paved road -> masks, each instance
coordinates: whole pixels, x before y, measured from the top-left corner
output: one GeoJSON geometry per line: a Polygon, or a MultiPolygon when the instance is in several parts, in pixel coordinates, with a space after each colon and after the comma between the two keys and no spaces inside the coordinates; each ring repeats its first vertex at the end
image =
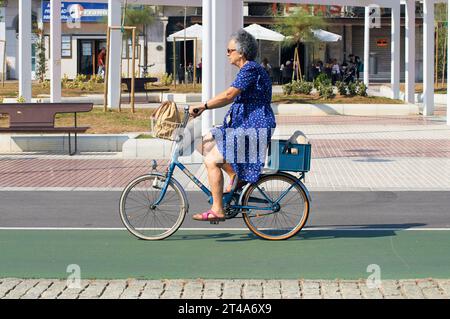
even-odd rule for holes
{"type": "MultiPolygon", "coordinates": [[[[328,227],[347,228],[351,227],[368,228],[394,228],[398,229],[417,228],[450,228],[450,199],[449,192],[316,192],[312,194],[313,200],[310,220],[306,226],[311,227],[328,227]]],[[[111,228],[122,227],[118,213],[120,192],[0,192],[1,211],[0,216],[0,227],[65,227],[88,228],[111,228]]],[[[205,223],[192,221],[190,217],[194,213],[203,211],[207,208],[203,194],[196,192],[188,193],[191,208],[190,213],[182,227],[186,228],[199,227],[217,227],[205,223]]],[[[219,228],[238,228],[245,227],[241,218],[220,224],[219,228]]]]}

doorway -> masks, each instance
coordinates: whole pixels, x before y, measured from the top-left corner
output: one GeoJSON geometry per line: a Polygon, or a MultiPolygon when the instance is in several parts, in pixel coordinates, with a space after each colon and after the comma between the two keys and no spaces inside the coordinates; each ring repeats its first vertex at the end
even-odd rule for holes
{"type": "Polygon", "coordinates": [[[97,59],[101,49],[104,47],[106,48],[106,40],[100,39],[101,40],[93,39],[79,39],[78,42],[78,68],[77,72],[88,76],[92,76],[93,74],[97,74],[98,66],[97,59]]]}

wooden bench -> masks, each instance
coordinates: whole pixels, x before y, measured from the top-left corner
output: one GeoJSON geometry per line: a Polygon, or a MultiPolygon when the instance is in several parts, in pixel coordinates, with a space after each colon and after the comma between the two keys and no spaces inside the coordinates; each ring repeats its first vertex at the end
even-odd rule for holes
{"type": "MultiPolygon", "coordinates": [[[[154,83],[158,82],[158,78],[149,77],[151,78],[135,78],[135,91],[136,93],[145,92],[147,101],[148,101],[148,93],[157,92],[161,94],[164,92],[169,91],[169,88],[165,88],[151,87],[149,88],[145,85],[149,83],[154,83]]],[[[127,87],[127,91],[129,94],[129,101],[131,101],[131,78],[122,78],[121,83],[126,85],[127,87]]],[[[162,101],[162,96],[161,99],[162,101]]]]}
{"type": "Polygon", "coordinates": [[[77,127],[77,113],[84,112],[90,112],[93,108],[93,103],[41,103],[33,104],[29,103],[27,104],[0,104],[0,114],[9,114],[9,127],[4,127],[0,128],[0,133],[46,133],[51,134],[64,133],[68,133],[69,139],[69,155],[74,155],[77,151],[77,134],[86,132],[90,127],[77,127]],[[70,127],[55,127],[55,115],[58,113],[74,113],[74,125],[70,127]],[[75,149],[72,153],[71,142],[71,134],[74,133],[75,139],[75,149]]]}

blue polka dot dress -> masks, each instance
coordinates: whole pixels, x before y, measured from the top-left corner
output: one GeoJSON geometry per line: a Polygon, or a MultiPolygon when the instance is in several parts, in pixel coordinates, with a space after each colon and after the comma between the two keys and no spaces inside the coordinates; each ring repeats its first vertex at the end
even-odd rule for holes
{"type": "Polygon", "coordinates": [[[226,161],[231,164],[239,179],[251,183],[257,182],[260,176],[265,162],[266,152],[276,125],[274,113],[271,107],[272,91],[272,84],[267,72],[257,63],[253,61],[248,61],[240,70],[235,80],[231,86],[240,90],[242,92],[236,98],[225,118],[222,126],[212,129],[211,133],[214,137],[219,150],[226,161]]]}

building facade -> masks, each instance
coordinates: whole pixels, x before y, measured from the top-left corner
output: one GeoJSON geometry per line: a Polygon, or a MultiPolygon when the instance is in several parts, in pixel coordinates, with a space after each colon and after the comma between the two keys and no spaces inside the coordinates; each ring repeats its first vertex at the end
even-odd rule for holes
{"type": "MultiPolygon", "coordinates": [[[[78,74],[90,75],[97,73],[99,52],[102,47],[106,47],[107,16],[108,10],[108,3],[79,3],[72,1],[62,3],[61,13],[62,33],[62,60],[61,64],[62,74],[72,79],[78,74]]],[[[196,61],[194,61],[194,41],[186,41],[186,61],[184,61],[184,42],[175,44],[175,64],[172,43],[166,41],[167,36],[188,26],[202,22],[202,9],[164,6],[153,7],[155,18],[154,23],[148,26],[146,32],[139,32],[136,53],[136,68],[138,75],[142,75],[146,67],[144,55],[147,50],[147,72],[152,75],[159,76],[164,73],[173,73],[173,65],[179,66],[191,63],[196,66],[201,60],[201,49],[197,47],[196,61]]],[[[327,30],[342,36],[342,40],[335,43],[323,43],[313,46],[303,45],[300,56],[303,69],[307,70],[310,63],[318,60],[325,61],[335,59],[342,63],[350,53],[362,58],[364,50],[364,8],[341,6],[317,6],[303,6],[314,14],[323,15],[327,23],[327,30]]],[[[371,29],[370,40],[370,61],[362,61],[370,64],[370,80],[389,82],[391,69],[391,27],[390,10],[381,8],[378,27],[371,29]]],[[[0,8],[0,40],[6,40],[6,69],[8,79],[16,79],[18,75],[17,65],[18,47],[18,0],[3,1],[4,6],[0,8]]],[[[36,72],[36,66],[39,62],[37,53],[40,39],[37,30],[43,30],[46,59],[50,56],[49,48],[50,38],[49,13],[49,1],[32,0],[33,26],[32,73],[36,72]]],[[[275,22],[273,14],[289,15],[295,6],[263,3],[251,3],[244,6],[244,25],[255,23],[271,28],[275,22]]],[[[280,53],[278,44],[263,41],[259,59],[267,58],[274,69],[279,69],[280,65],[293,58],[293,48],[282,48],[280,53]]],[[[423,62],[422,57],[422,5],[418,2],[416,10],[416,81],[422,81],[423,62]]],[[[129,77],[131,72],[131,42],[124,39],[122,47],[122,76],[129,77]]],[[[402,9],[401,44],[401,77],[403,80],[405,67],[404,18],[405,14],[402,9]]]]}

